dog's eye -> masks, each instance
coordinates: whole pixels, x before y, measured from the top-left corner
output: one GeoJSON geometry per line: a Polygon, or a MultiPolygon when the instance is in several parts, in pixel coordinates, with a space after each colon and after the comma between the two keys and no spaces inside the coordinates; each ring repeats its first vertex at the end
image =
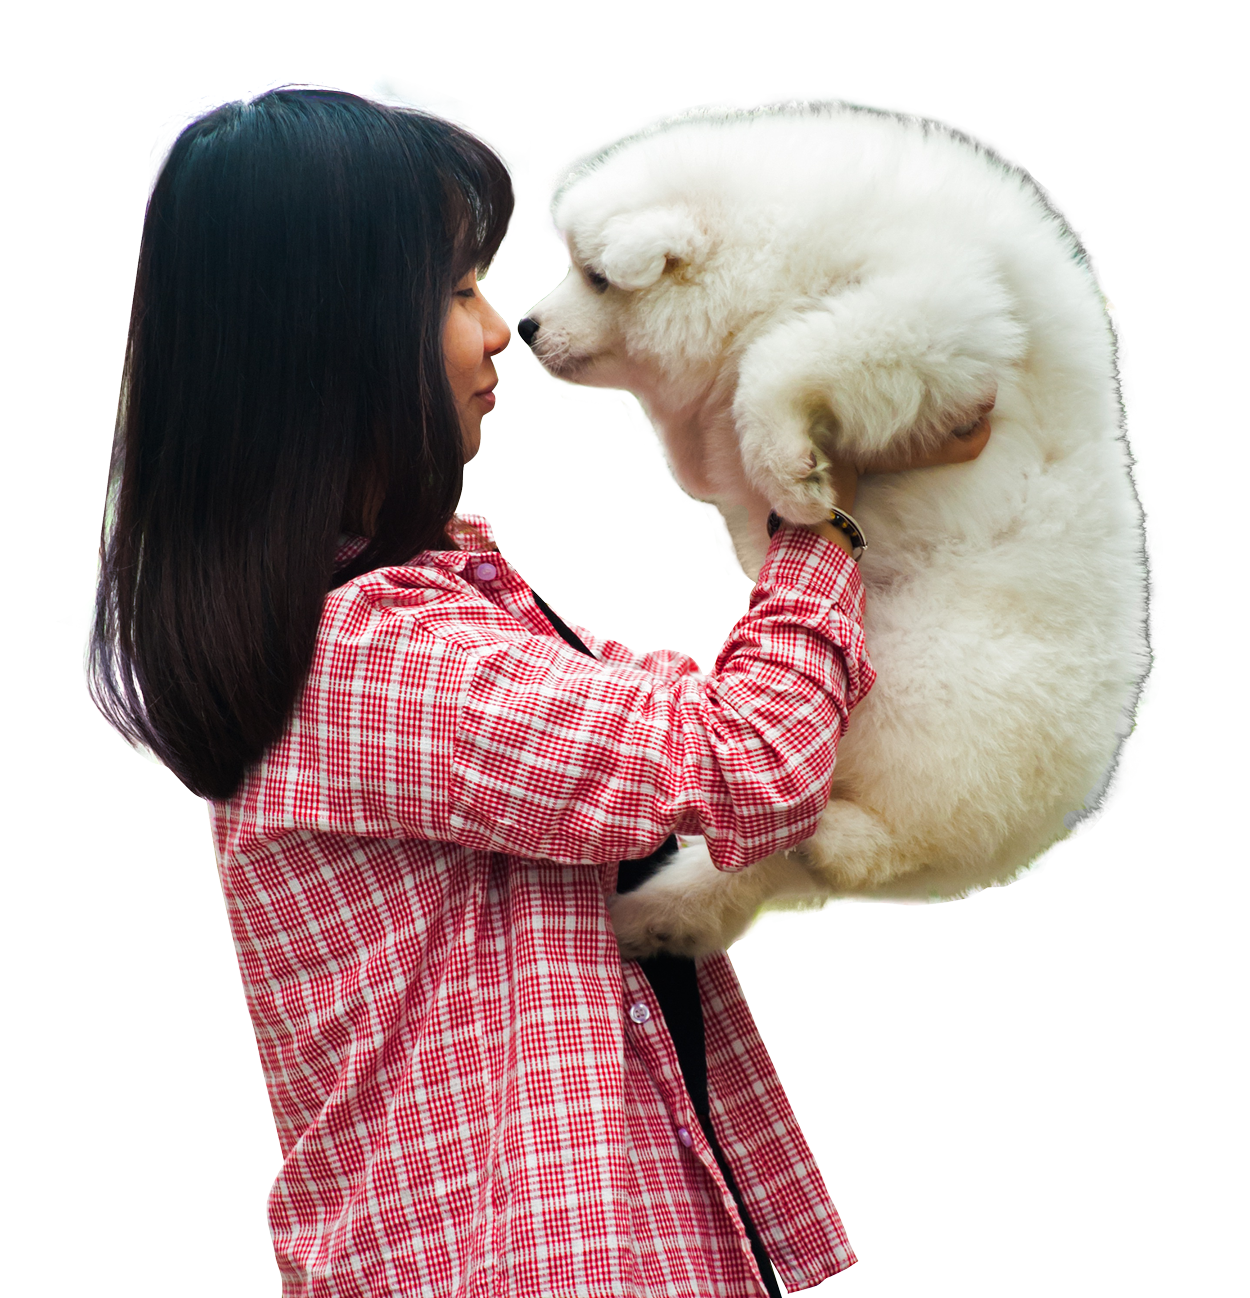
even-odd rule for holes
{"type": "Polygon", "coordinates": [[[609,286],[609,281],[606,276],[589,266],[583,267],[583,274],[590,285],[599,293],[603,293],[609,286]]]}

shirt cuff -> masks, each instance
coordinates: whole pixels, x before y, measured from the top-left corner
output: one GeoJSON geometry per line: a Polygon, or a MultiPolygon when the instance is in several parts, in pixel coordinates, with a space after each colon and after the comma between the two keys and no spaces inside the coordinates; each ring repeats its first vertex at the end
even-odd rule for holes
{"type": "Polygon", "coordinates": [[[863,623],[864,591],[857,564],[841,546],[805,528],[782,526],[775,532],[757,579],[757,592],[791,589],[831,602],[857,621],[863,623]]]}

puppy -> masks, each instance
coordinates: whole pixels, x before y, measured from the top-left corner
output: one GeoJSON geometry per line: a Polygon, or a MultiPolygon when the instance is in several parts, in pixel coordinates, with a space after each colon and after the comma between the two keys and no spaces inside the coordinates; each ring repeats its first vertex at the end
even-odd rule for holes
{"type": "Polygon", "coordinates": [[[613,899],[613,923],[626,954],[703,954],[732,942],[764,903],[817,903],[832,896],[951,897],[1012,879],[1099,803],[1129,728],[1148,662],[1143,526],[1123,433],[1112,329],[1082,246],[1031,178],[968,138],[935,123],[831,103],[680,117],[621,141],[577,166],[557,192],[552,210],[572,256],[569,276],[522,321],[518,331],[551,373],[573,382],[633,391],[656,427],[681,487],[722,511],[744,570],[754,576],[766,552],[769,509],[796,523],[822,519],[833,502],[827,471],[834,451],[864,469],[854,512],[871,543],[860,565],[867,592],[866,640],[879,679],[841,739],[830,803],[813,838],[734,875],[716,870],[703,846],[690,846],[639,890],[613,899]],[[992,410],[993,437],[973,464],[873,476],[871,467],[902,447],[930,445],[992,410]]]}

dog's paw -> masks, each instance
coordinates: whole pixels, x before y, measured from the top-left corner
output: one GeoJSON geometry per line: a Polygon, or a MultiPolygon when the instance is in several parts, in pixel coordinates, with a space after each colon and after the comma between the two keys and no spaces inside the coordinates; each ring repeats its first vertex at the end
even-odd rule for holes
{"type": "Polygon", "coordinates": [[[744,932],[751,917],[702,911],[689,902],[677,905],[668,897],[647,896],[642,889],[637,892],[615,895],[609,902],[610,919],[622,954],[626,959],[639,960],[663,953],[695,959],[725,949],[744,932]]]}
{"type": "Polygon", "coordinates": [[[735,904],[736,877],[717,870],[703,844],[683,848],[672,861],[636,890],[609,898],[609,915],[622,955],[629,959],[642,959],[661,953],[697,958],[725,948],[745,931],[755,911],[735,904]]]}
{"type": "Polygon", "coordinates": [[[836,498],[829,477],[830,461],[812,440],[810,423],[789,410],[779,409],[766,418],[743,402],[736,413],[739,441],[744,467],[750,480],[780,516],[794,523],[812,523],[828,517],[836,498]]]}

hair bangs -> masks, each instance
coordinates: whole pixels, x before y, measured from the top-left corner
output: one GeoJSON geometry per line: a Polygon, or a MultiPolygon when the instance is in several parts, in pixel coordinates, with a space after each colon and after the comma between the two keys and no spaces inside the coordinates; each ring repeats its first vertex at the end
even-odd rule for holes
{"type": "Polygon", "coordinates": [[[501,158],[484,143],[466,132],[460,131],[448,140],[454,159],[453,176],[459,193],[447,194],[448,211],[453,223],[454,252],[453,264],[457,281],[472,270],[484,273],[494,258],[506,233],[513,210],[514,198],[510,176],[501,158]]]}

